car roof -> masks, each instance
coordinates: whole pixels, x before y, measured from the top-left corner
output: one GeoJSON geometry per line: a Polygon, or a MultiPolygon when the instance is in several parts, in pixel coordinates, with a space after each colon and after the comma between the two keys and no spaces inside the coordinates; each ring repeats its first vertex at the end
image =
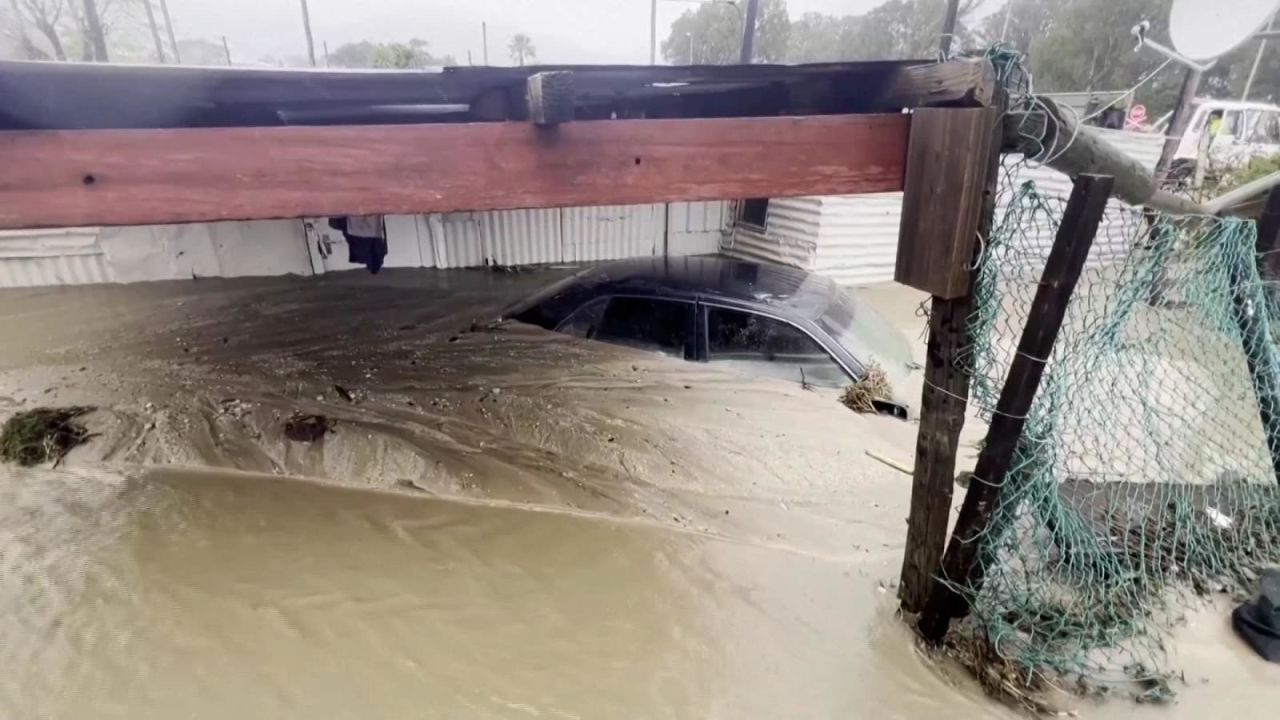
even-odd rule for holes
{"type": "Polygon", "coordinates": [[[1272,104],[1253,101],[1242,101],[1201,98],[1195,100],[1195,106],[1201,106],[1216,109],[1232,110],[1236,109],[1251,110],[1261,110],[1280,111],[1280,106],[1272,104]]]}
{"type": "Polygon", "coordinates": [[[836,286],[828,279],[794,267],[711,256],[689,256],[685,257],[656,257],[618,261],[589,268],[574,277],[575,284],[591,289],[595,294],[612,293],[636,294],[660,297],[696,297],[713,300],[719,299],[738,305],[777,306],[812,319],[821,315],[829,305],[836,286]]]}

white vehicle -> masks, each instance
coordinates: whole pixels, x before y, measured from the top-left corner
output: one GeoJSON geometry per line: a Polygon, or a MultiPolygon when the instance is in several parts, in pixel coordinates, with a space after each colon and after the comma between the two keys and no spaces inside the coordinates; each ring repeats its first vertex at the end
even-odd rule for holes
{"type": "MultiPolygon", "coordinates": [[[[1280,153],[1280,106],[1258,102],[1200,99],[1193,104],[1191,119],[1174,153],[1172,170],[1175,175],[1202,177],[1210,169],[1218,171],[1244,166],[1252,159],[1280,153]]],[[[1168,115],[1155,125],[1162,129],[1167,127],[1168,115]]]]}

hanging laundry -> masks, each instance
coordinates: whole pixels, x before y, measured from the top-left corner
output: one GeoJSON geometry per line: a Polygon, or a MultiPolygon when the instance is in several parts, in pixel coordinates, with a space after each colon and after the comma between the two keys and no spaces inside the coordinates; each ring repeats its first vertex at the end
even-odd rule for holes
{"type": "Polygon", "coordinates": [[[370,272],[376,274],[381,268],[388,249],[385,227],[383,216],[345,216],[328,218],[328,223],[330,227],[343,233],[348,246],[348,261],[355,264],[362,264],[369,268],[370,272]]]}

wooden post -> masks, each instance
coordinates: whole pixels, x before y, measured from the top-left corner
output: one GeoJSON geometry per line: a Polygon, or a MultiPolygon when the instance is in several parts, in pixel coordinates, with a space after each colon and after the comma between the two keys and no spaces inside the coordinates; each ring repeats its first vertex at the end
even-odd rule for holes
{"type": "Polygon", "coordinates": [[[1240,263],[1234,264],[1230,271],[1234,320],[1240,332],[1242,345],[1254,390],[1260,418],[1271,457],[1275,477],[1280,483],[1280,436],[1272,432],[1280,421],[1280,359],[1274,341],[1254,304],[1258,299],[1267,304],[1274,289],[1270,284],[1280,280],[1280,187],[1270,192],[1258,221],[1256,244],[1258,275],[1264,285],[1253,293],[1251,269],[1240,263]]]}
{"type": "Polygon", "coordinates": [[[942,581],[942,577],[977,590],[981,585],[982,569],[977,562],[980,545],[1001,498],[1001,491],[1048,359],[1066,312],[1067,306],[1081,272],[1113,186],[1112,177],[1081,175],[1077,178],[1046,265],[984,443],[942,564],[941,577],[932,580],[919,622],[919,629],[926,640],[938,641],[946,634],[951,619],[968,613],[967,600],[942,581]]]}
{"type": "Polygon", "coordinates": [[[526,82],[527,88],[526,95],[529,119],[536,125],[547,127],[573,120],[576,102],[574,88],[574,76],[572,71],[548,71],[530,75],[526,82]]]}
{"type": "Polygon", "coordinates": [[[963,349],[968,346],[968,322],[972,307],[969,291],[969,272],[978,236],[989,233],[993,219],[1000,153],[998,109],[988,108],[981,110],[919,110],[914,113],[906,171],[904,205],[911,208],[910,219],[905,211],[900,235],[898,281],[932,292],[924,385],[914,467],[907,539],[899,594],[903,610],[917,613],[923,605],[930,579],[942,558],[951,509],[956,457],[967,406],[969,376],[958,364],[963,349]],[[937,264],[925,263],[930,248],[944,255],[937,264]],[[935,195],[946,193],[945,202],[935,195]]]}

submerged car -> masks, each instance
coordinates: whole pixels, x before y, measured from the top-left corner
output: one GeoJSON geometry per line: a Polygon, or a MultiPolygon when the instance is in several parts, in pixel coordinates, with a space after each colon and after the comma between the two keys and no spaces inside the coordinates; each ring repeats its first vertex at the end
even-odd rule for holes
{"type": "MultiPolygon", "coordinates": [[[[914,366],[908,341],[887,321],[830,279],[792,267],[706,256],[628,260],[594,266],[561,281],[509,309],[503,316],[574,336],[654,351],[692,361],[712,363],[750,374],[783,378],[815,386],[842,387],[862,379],[873,364],[882,370],[897,394],[914,366]]],[[[897,395],[884,404],[883,411],[905,416],[909,405],[897,395]]]]}

